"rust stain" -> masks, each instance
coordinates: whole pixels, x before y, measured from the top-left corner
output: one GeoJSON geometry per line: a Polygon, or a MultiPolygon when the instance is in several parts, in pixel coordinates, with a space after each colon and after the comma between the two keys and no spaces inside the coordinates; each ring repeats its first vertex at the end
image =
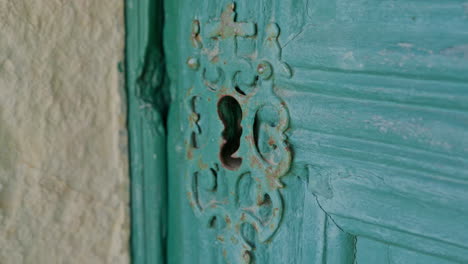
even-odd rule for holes
{"type": "Polygon", "coordinates": [[[189,117],[189,121],[191,121],[190,125],[193,127],[193,123],[197,123],[195,122],[199,121],[199,115],[196,113],[192,112],[192,113],[189,117]]]}
{"type": "Polygon", "coordinates": [[[274,136],[270,136],[268,142],[269,145],[271,146],[275,145],[275,141],[273,137],[274,136]]]}
{"type": "Polygon", "coordinates": [[[251,167],[256,168],[260,168],[262,167],[261,164],[260,160],[255,156],[253,156],[251,157],[251,161],[250,163],[251,167]]]}
{"type": "Polygon", "coordinates": [[[208,164],[202,163],[204,162],[200,159],[199,158],[198,165],[201,170],[208,169],[209,165],[208,167],[208,164]]]}
{"type": "Polygon", "coordinates": [[[274,208],[272,215],[275,217],[276,216],[277,216],[279,209],[280,208],[274,208]]]}
{"type": "Polygon", "coordinates": [[[194,86],[192,86],[187,90],[186,95],[187,97],[191,94],[193,89],[194,89],[194,86]]]}
{"type": "Polygon", "coordinates": [[[227,87],[223,86],[222,86],[219,91],[217,95],[218,101],[219,104],[219,100],[223,98],[223,97],[230,96],[232,96],[226,92],[228,92],[228,91],[227,87]]]}
{"type": "Polygon", "coordinates": [[[235,246],[238,242],[238,240],[233,236],[231,236],[231,241],[235,246]]]}
{"type": "MultiPolygon", "coordinates": [[[[263,203],[263,199],[262,195],[258,194],[260,195],[257,195],[257,200],[256,198],[257,202],[257,205],[261,206],[263,203]]],[[[259,189],[262,187],[260,186],[259,185],[260,188],[259,189]]]]}
{"type": "Polygon", "coordinates": [[[193,152],[191,147],[190,146],[187,152],[187,156],[188,160],[192,160],[193,158],[193,152]]]}
{"type": "Polygon", "coordinates": [[[284,187],[282,185],[279,181],[279,177],[283,176],[281,174],[280,176],[281,166],[285,166],[280,164],[279,166],[276,166],[276,169],[271,168],[273,167],[268,167],[265,175],[268,181],[268,183],[271,189],[275,189],[284,187]]]}
{"type": "Polygon", "coordinates": [[[187,192],[187,196],[190,202],[191,203],[189,203],[192,208],[195,208],[196,205],[192,198],[193,196],[191,192],[187,192]]]}
{"type": "Polygon", "coordinates": [[[219,61],[219,57],[220,56],[217,55],[213,56],[210,60],[210,62],[215,63],[217,63],[219,61]]]}
{"type": "Polygon", "coordinates": [[[202,45],[200,45],[201,41],[201,39],[199,35],[200,34],[192,34],[191,39],[192,45],[194,48],[198,48],[202,45]]]}
{"type": "Polygon", "coordinates": [[[200,22],[197,20],[193,20],[192,25],[192,33],[190,38],[192,43],[192,46],[195,48],[201,48],[201,38],[199,33],[200,31],[200,22]]]}
{"type": "Polygon", "coordinates": [[[252,223],[253,228],[258,232],[259,232],[259,228],[256,223],[252,223]]]}
{"type": "Polygon", "coordinates": [[[243,257],[246,262],[246,263],[250,263],[251,257],[249,251],[245,250],[247,251],[244,251],[243,257]]]}

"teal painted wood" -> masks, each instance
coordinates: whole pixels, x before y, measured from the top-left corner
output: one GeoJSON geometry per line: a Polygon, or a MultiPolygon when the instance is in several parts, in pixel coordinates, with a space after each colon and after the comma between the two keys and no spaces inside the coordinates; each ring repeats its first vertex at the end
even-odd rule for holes
{"type": "MultiPolygon", "coordinates": [[[[468,8],[464,1],[397,1],[283,0],[255,1],[240,0],[236,2],[237,21],[256,22],[258,37],[238,40],[238,51],[247,57],[261,46],[266,25],[274,21],[280,28],[281,59],[292,69],[292,78],[275,75],[275,93],[285,104],[289,113],[288,141],[293,154],[293,163],[288,173],[280,178],[285,187],[281,189],[283,213],[276,232],[265,244],[253,233],[251,259],[263,263],[468,263],[468,112],[468,8]]],[[[194,165],[187,156],[188,132],[192,131],[186,105],[191,87],[204,88],[196,82],[196,73],[186,65],[194,55],[192,24],[195,19],[200,21],[201,35],[208,24],[218,20],[229,1],[201,0],[175,0],[166,2],[164,41],[172,100],[168,126],[168,186],[169,192],[168,263],[233,263],[242,260],[235,247],[216,239],[223,231],[209,226],[191,207],[186,175],[194,165]]],[[[219,117],[215,106],[206,101],[196,120],[215,120],[219,117]]],[[[212,133],[222,135],[222,127],[212,126],[212,133]]],[[[211,155],[218,155],[220,150],[212,146],[211,155]]],[[[211,80],[217,81],[215,72],[211,80]]]]}
{"type": "Polygon", "coordinates": [[[397,4],[390,1],[346,4],[336,1],[311,6],[311,20],[319,26],[307,27],[284,50],[284,56],[296,70],[294,79],[282,83],[281,97],[290,105],[313,105],[305,108],[290,108],[292,128],[290,140],[296,147],[295,161],[314,165],[311,177],[328,184],[313,189],[316,193],[328,191],[328,195],[318,195],[318,202],[340,227],[349,232],[462,263],[468,262],[468,233],[460,230],[468,230],[468,154],[468,116],[467,112],[468,78],[468,64],[466,53],[468,23],[464,1],[451,1],[441,4],[404,1],[397,4]],[[307,50],[299,55],[296,50],[307,50]]]}
{"type": "Polygon", "coordinates": [[[162,30],[163,16],[162,1],[154,0],[127,0],[125,4],[126,16],[126,75],[128,106],[128,120],[130,155],[131,194],[131,247],[132,263],[139,264],[152,264],[165,263],[166,213],[167,189],[166,180],[167,172],[165,119],[166,115],[167,95],[164,88],[165,72],[164,60],[162,52],[162,30]]]}
{"type": "MultiPolygon", "coordinates": [[[[283,133],[288,127],[288,112],[274,90],[277,76],[291,77],[291,73],[288,65],[283,62],[277,40],[282,24],[273,22],[271,13],[240,20],[240,16],[252,11],[253,7],[245,3],[236,7],[237,21],[232,3],[215,3],[198,6],[194,3],[175,1],[167,4],[167,18],[165,42],[173,101],[169,117],[169,204],[168,263],[306,263],[311,261],[333,263],[354,263],[355,240],[353,236],[340,230],[318,205],[312,193],[306,189],[307,175],[306,166],[300,164],[284,179],[278,179],[290,170],[290,150],[283,133]],[[235,118],[234,103],[228,106],[228,119],[223,119],[221,105],[226,97],[239,104],[242,120],[239,124],[242,129],[241,145],[234,156],[242,157],[242,161],[230,163],[221,150],[232,138],[226,135],[231,118],[235,118]],[[235,51],[244,52],[255,52],[255,58],[247,59],[235,51]],[[217,46],[210,48],[210,38],[218,38],[217,46]],[[244,82],[235,79],[240,71],[244,82]],[[267,105],[273,112],[262,112],[267,105]],[[186,43],[175,48],[171,43],[186,43]],[[207,180],[211,190],[205,190],[207,180]],[[210,72],[210,65],[214,65],[214,70],[210,72]],[[307,218],[311,225],[303,220],[307,218]]],[[[266,2],[264,8],[270,8],[266,2]]]]}

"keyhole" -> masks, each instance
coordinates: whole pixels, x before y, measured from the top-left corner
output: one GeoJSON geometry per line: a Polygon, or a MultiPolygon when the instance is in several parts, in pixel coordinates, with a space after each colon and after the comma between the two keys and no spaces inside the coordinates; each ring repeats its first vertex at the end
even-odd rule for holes
{"type": "Polygon", "coordinates": [[[239,168],[242,162],[242,158],[233,156],[239,148],[240,144],[240,140],[242,132],[241,122],[242,118],[242,110],[238,101],[234,98],[230,96],[223,96],[218,103],[218,114],[224,125],[224,129],[222,133],[223,141],[220,150],[220,159],[222,164],[227,168],[231,170],[235,170],[239,168]]]}

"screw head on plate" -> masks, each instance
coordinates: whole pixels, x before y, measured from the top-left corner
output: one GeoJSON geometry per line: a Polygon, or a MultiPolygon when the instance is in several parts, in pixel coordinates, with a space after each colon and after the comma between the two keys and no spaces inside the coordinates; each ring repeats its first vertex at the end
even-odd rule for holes
{"type": "Polygon", "coordinates": [[[273,72],[272,67],[270,63],[266,61],[262,61],[262,62],[258,64],[257,68],[257,72],[262,79],[268,79],[272,76],[273,72]]]}
{"type": "Polygon", "coordinates": [[[187,64],[191,69],[196,70],[199,68],[199,63],[198,59],[193,57],[189,57],[187,60],[187,64]]]}

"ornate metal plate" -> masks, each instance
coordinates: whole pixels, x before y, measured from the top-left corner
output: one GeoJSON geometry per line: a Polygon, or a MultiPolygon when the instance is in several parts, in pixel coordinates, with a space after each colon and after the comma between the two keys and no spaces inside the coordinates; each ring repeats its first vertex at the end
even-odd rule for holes
{"type": "Polygon", "coordinates": [[[203,25],[197,20],[193,20],[191,38],[194,49],[193,55],[187,59],[187,64],[193,71],[193,85],[185,96],[190,130],[186,131],[187,158],[189,162],[187,186],[188,197],[196,215],[209,226],[218,230],[217,240],[225,245],[224,256],[234,263],[250,263],[253,258],[252,252],[255,239],[264,244],[271,239],[281,223],[283,206],[280,190],[283,186],[280,179],[290,168],[292,156],[284,132],[288,128],[289,114],[284,102],[275,94],[275,78],[279,73],[290,78],[291,72],[289,66],[281,61],[281,51],[277,39],[280,32],[278,25],[272,22],[265,28],[257,29],[257,24],[250,22],[236,22],[235,4],[229,4],[219,18],[203,25]],[[259,42],[251,53],[241,55],[238,51],[238,38],[259,42]],[[262,31],[263,40],[258,41],[258,31],[262,31]]]}

